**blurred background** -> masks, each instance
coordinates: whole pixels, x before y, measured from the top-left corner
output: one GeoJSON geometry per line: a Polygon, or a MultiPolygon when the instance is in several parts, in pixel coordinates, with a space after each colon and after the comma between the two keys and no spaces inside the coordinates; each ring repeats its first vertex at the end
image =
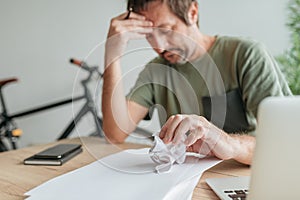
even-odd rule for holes
{"type": "MultiPolygon", "coordinates": [[[[69,63],[70,58],[86,59],[87,63],[99,66],[99,70],[103,72],[103,46],[111,18],[123,13],[126,8],[126,0],[120,0],[107,1],[101,0],[66,0],[62,1],[54,0],[0,0],[0,79],[12,77],[17,77],[19,82],[6,86],[3,90],[9,113],[14,113],[63,99],[82,94],[83,92],[79,82],[87,74],[69,63]]],[[[250,1],[246,0],[199,0],[200,18],[200,28],[203,33],[214,35],[220,35],[241,36],[253,38],[265,44],[273,56],[277,56],[283,53],[289,46],[289,31],[285,24],[287,17],[287,0],[267,0],[263,1],[255,0],[250,1]]],[[[73,116],[81,107],[84,101],[59,107],[39,113],[20,118],[15,120],[18,125],[24,132],[19,141],[19,146],[23,147],[35,144],[52,142],[60,135],[73,116]]],[[[133,84],[137,75],[145,63],[156,55],[145,41],[137,41],[131,43],[128,48],[132,50],[123,59],[123,71],[125,79],[125,90],[128,91],[133,84]],[[135,50],[139,46],[144,48],[135,50]]],[[[92,117],[87,115],[78,125],[75,131],[69,136],[87,135],[95,130],[92,117]]],[[[156,114],[150,122],[142,122],[140,126],[155,133],[160,128],[156,114]]],[[[100,107],[101,98],[97,98],[100,107]]]]}

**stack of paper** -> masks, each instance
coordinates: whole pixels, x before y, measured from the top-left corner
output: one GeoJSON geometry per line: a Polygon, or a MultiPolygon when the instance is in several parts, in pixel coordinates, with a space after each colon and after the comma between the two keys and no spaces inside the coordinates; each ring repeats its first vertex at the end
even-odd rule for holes
{"type": "Polygon", "coordinates": [[[187,157],[186,162],[180,165],[174,165],[171,172],[162,174],[155,173],[155,168],[156,164],[151,160],[148,153],[149,149],[140,149],[138,150],[128,150],[108,156],[93,163],[53,179],[33,189],[25,194],[31,196],[27,199],[62,199],[66,200],[83,199],[98,199],[117,200],[121,199],[125,200],[142,199],[146,200],[179,199],[177,200],[191,199],[193,191],[201,175],[204,171],[220,162],[220,160],[213,158],[201,159],[194,157],[187,157]]]}

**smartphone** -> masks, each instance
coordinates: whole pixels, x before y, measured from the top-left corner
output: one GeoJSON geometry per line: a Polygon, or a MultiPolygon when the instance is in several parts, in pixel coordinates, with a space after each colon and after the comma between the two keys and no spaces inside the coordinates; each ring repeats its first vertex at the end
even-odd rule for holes
{"type": "Polygon", "coordinates": [[[81,144],[59,144],[55,146],[47,149],[38,153],[34,155],[34,158],[43,159],[58,159],[62,158],[67,155],[75,151],[80,148],[81,148],[81,144]]]}

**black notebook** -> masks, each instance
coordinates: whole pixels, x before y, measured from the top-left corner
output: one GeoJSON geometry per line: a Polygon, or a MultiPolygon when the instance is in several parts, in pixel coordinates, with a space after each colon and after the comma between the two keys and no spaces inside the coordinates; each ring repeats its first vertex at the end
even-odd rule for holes
{"type": "Polygon", "coordinates": [[[24,164],[29,165],[61,165],[72,158],[83,151],[80,144],[60,144],[53,147],[49,148],[34,155],[24,160],[24,164]]]}

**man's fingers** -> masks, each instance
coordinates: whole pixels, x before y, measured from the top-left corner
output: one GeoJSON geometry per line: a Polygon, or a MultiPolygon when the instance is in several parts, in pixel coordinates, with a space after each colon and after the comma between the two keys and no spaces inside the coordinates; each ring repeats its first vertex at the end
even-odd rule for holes
{"type": "MultiPolygon", "coordinates": [[[[127,30],[126,31],[130,32],[134,32],[146,34],[152,33],[153,29],[152,31],[152,28],[148,28],[134,27],[127,27],[127,30]]],[[[127,33],[125,32],[124,32],[122,33],[127,33]]]]}
{"type": "Polygon", "coordinates": [[[198,151],[200,154],[208,156],[208,155],[212,155],[212,151],[211,153],[212,149],[212,147],[207,144],[208,143],[203,142],[199,150],[198,151]]]}
{"type": "MultiPolygon", "coordinates": [[[[128,20],[124,21],[118,21],[114,22],[113,29],[112,29],[115,34],[121,34],[119,33],[126,34],[131,34],[131,32],[133,32],[143,34],[148,34],[153,32],[153,30],[151,26],[152,23],[148,21],[131,20],[128,20]]],[[[131,38],[130,36],[129,38],[131,38]]]]}
{"type": "Polygon", "coordinates": [[[203,140],[200,139],[198,140],[193,144],[189,147],[192,147],[193,151],[194,152],[199,153],[199,150],[203,143],[203,140]]]}
{"type": "Polygon", "coordinates": [[[141,15],[131,11],[129,15],[129,17],[128,19],[125,18],[128,16],[128,12],[130,12],[128,11],[126,12],[125,12],[121,14],[114,18],[120,20],[136,19],[143,20],[147,19],[144,17],[146,16],[141,15]]]}
{"type": "Polygon", "coordinates": [[[185,143],[186,146],[189,146],[195,143],[196,143],[197,140],[201,139],[204,135],[204,134],[201,128],[197,127],[199,128],[192,130],[190,130],[190,134],[187,137],[187,138],[184,143],[185,143]]]}
{"type": "Polygon", "coordinates": [[[165,143],[167,143],[171,142],[174,136],[174,133],[178,125],[182,120],[183,117],[180,115],[173,115],[175,116],[171,116],[168,120],[164,126],[164,129],[166,129],[164,133],[164,134],[163,138],[162,138],[165,143]]]}
{"type": "Polygon", "coordinates": [[[163,126],[161,130],[160,136],[162,140],[166,143],[170,142],[169,141],[170,135],[170,128],[173,126],[171,126],[175,118],[175,116],[171,116],[163,126]]]}
{"type": "Polygon", "coordinates": [[[163,126],[161,130],[160,131],[159,136],[162,140],[164,138],[167,130],[167,126],[163,126]]]}
{"type": "Polygon", "coordinates": [[[197,142],[191,146],[193,150],[193,152],[195,152],[206,156],[208,155],[212,155],[212,151],[211,153],[212,148],[204,141],[200,139],[198,140],[197,141],[197,142]]]}
{"type": "Polygon", "coordinates": [[[169,117],[169,118],[163,126],[160,131],[159,136],[161,139],[165,139],[163,138],[165,137],[169,126],[172,122],[173,121],[175,116],[173,116],[169,117]]]}
{"type": "Polygon", "coordinates": [[[185,118],[185,119],[181,121],[181,122],[176,129],[174,135],[175,135],[173,141],[174,144],[177,144],[181,142],[184,138],[183,138],[184,136],[190,129],[191,124],[189,119],[187,118],[185,118]]]}
{"type": "Polygon", "coordinates": [[[164,138],[166,133],[168,129],[168,127],[172,122],[174,118],[174,116],[173,116],[169,117],[169,118],[166,122],[161,129],[159,136],[162,140],[164,138]]]}
{"type": "Polygon", "coordinates": [[[153,25],[154,24],[150,21],[144,20],[131,19],[127,20],[120,22],[124,24],[124,26],[142,27],[152,27],[153,25]]]}
{"type": "MultiPolygon", "coordinates": [[[[128,10],[127,12],[121,14],[114,18],[114,19],[123,20],[125,19],[128,14],[128,10]]],[[[130,16],[132,13],[131,11],[130,16]]]]}

